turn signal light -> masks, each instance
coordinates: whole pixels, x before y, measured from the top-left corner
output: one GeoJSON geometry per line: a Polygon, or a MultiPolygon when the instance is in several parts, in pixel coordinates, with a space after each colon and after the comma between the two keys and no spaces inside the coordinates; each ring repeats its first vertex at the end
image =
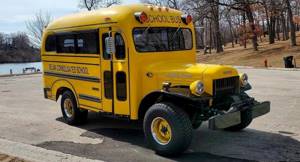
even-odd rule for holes
{"type": "Polygon", "coordinates": [[[144,23],[148,21],[148,17],[146,13],[144,12],[136,12],[134,15],[137,21],[138,21],[143,24],[144,23]]]}
{"type": "Polygon", "coordinates": [[[190,15],[182,15],[181,18],[183,23],[188,24],[190,24],[192,21],[192,16],[190,15]]]}

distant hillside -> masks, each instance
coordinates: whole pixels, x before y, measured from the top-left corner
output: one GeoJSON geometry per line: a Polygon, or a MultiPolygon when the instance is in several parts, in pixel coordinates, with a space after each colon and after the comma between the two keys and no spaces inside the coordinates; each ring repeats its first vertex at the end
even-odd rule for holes
{"type": "Polygon", "coordinates": [[[16,33],[8,34],[0,33],[0,63],[15,63],[32,62],[36,62],[41,61],[39,48],[38,50],[37,48],[31,46],[29,39],[26,33],[18,32],[20,33],[16,33]]]}
{"type": "Polygon", "coordinates": [[[15,63],[32,62],[37,62],[41,61],[40,55],[40,51],[37,49],[31,48],[33,49],[20,49],[0,50],[0,63],[15,63]]]}

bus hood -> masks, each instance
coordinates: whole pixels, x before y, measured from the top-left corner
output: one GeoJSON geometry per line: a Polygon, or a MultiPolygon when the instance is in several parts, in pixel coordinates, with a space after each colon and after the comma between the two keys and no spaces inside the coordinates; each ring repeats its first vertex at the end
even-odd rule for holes
{"type": "MultiPolygon", "coordinates": [[[[165,62],[161,63],[157,63],[147,67],[146,72],[146,76],[150,76],[157,81],[158,86],[161,86],[163,82],[169,82],[173,85],[189,85],[193,82],[197,80],[201,81],[205,84],[209,86],[213,85],[212,84],[212,81],[216,79],[226,78],[236,76],[238,76],[238,73],[236,69],[231,66],[222,65],[202,64],[175,63],[175,62],[165,62]]],[[[209,91],[211,88],[210,86],[209,91]]]]}

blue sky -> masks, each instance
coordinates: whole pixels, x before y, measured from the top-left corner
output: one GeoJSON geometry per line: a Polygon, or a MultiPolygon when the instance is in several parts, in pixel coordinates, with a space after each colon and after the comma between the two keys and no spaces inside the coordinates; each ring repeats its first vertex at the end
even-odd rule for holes
{"type": "MultiPolygon", "coordinates": [[[[68,14],[81,11],[78,8],[78,0],[10,0],[1,2],[0,13],[0,32],[6,33],[10,33],[20,31],[26,32],[26,27],[25,22],[35,15],[34,14],[40,11],[40,10],[49,12],[53,18],[56,18],[68,14]]],[[[123,4],[138,3],[140,0],[122,0],[123,4]]]]}

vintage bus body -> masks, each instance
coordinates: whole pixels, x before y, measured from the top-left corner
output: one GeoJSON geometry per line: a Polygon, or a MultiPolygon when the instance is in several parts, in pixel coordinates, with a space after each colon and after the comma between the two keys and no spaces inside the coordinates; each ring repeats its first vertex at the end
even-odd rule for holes
{"type": "MultiPolygon", "coordinates": [[[[117,117],[144,121],[144,127],[146,138],[150,140],[150,144],[154,150],[164,155],[173,154],[184,151],[190,143],[191,133],[186,137],[181,137],[180,132],[190,132],[190,127],[197,128],[204,121],[209,120],[212,128],[228,128],[243,122],[245,114],[241,108],[249,107],[252,118],[265,114],[270,110],[270,102],[259,103],[246,96],[243,92],[251,86],[247,84],[247,76],[238,74],[237,70],[230,66],[198,64],[196,62],[196,44],[194,27],[190,16],[169,8],[142,4],[134,5],[116,6],[89,12],[78,13],[55,20],[45,29],[42,44],[42,52],[44,87],[45,98],[57,101],[62,96],[61,104],[63,115],[69,124],[77,124],[87,116],[87,110],[101,113],[117,117]],[[189,122],[184,118],[177,126],[173,115],[188,116],[189,122]],[[232,105],[237,103],[246,104],[232,112],[232,105]],[[156,114],[173,113],[170,118],[161,116],[151,115],[156,114]],[[154,106],[153,110],[149,111],[154,106]]],[[[244,125],[249,125],[250,118],[244,125]]]]}

